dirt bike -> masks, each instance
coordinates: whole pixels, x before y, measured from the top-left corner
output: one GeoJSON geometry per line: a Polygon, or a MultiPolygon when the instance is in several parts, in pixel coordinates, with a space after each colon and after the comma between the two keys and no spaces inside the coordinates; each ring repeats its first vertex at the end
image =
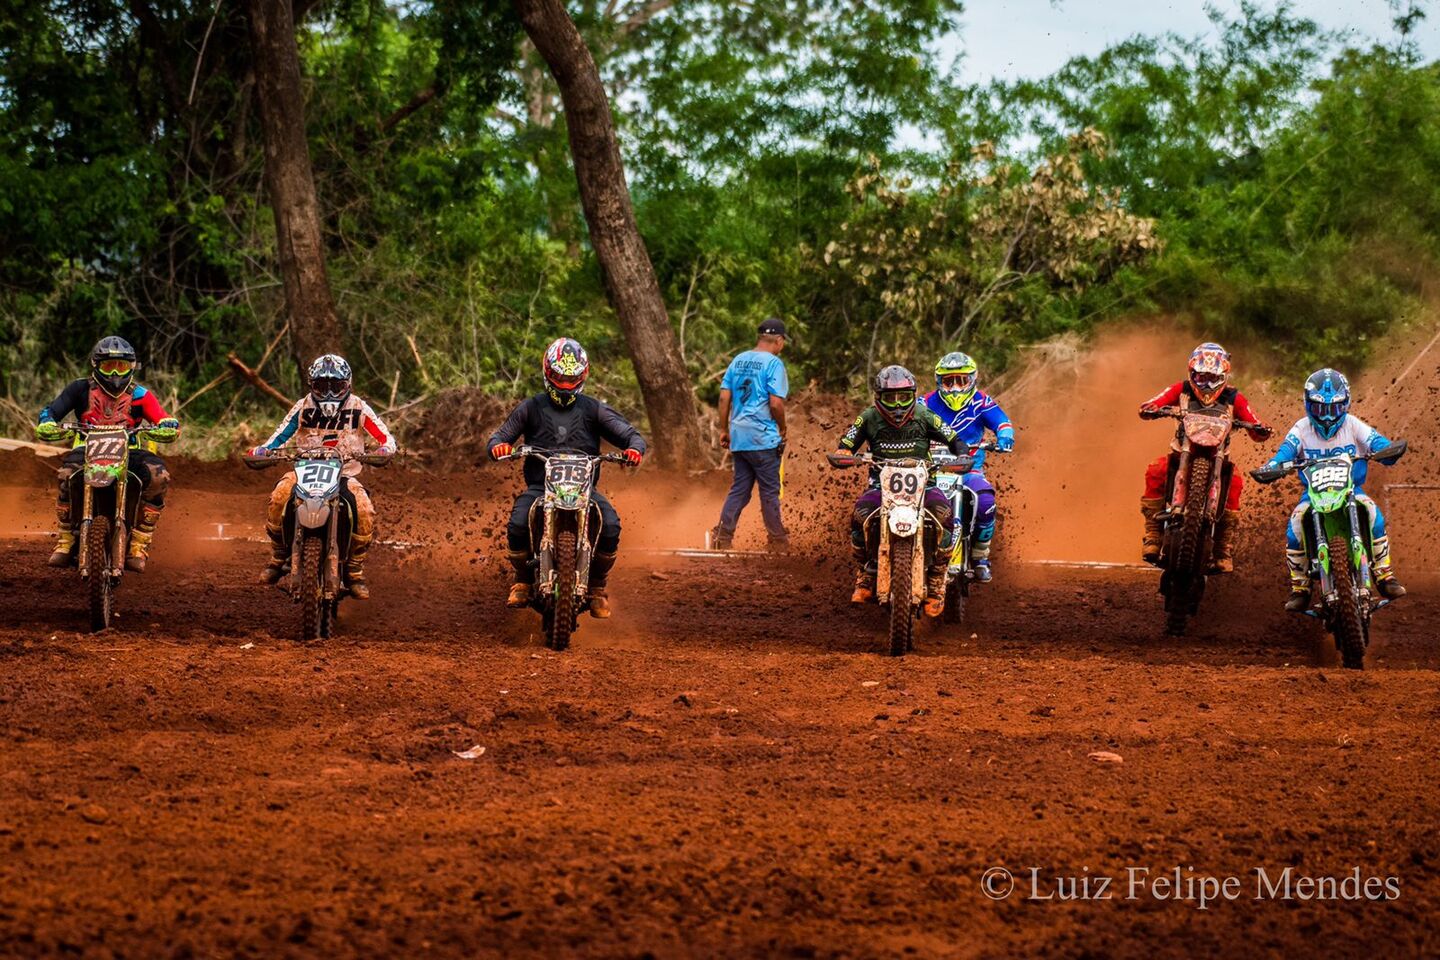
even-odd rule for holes
{"type": "Polygon", "coordinates": [[[1219,404],[1192,408],[1164,407],[1154,410],[1155,417],[1169,417],[1180,421],[1180,447],[1167,507],[1159,515],[1163,528],[1160,556],[1155,564],[1163,570],[1159,591],[1165,599],[1166,633],[1183,636],[1189,617],[1196,615],[1204,592],[1214,544],[1215,527],[1225,503],[1229,448],[1234,429],[1267,429],[1234,417],[1229,406],[1219,404]]]}
{"type": "Polygon", "coordinates": [[[86,437],[84,466],[69,478],[69,503],[82,505],[80,515],[76,524],[78,563],[81,580],[87,584],[91,629],[97,631],[109,627],[114,611],[114,594],[123,575],[130,535],[137,521],[140,505],[141,479],[128,468],[131,443],[145,428],[129,429],[123,425],[91,425],[71,422],[62,424],[63,429],[86,437]]]}
{"type": "Polygon", "coordinates": [[[1370,561],[1372,550],[1370,517],[1361,515],[1365,508],[1357,501],[1352,469],[1355,462],[1377,459],[1391,461],[1406,453],[1407,443],[1402,440],[1372,454],[1359,456],[1338,453],[1312,459],[1301,459],[1255,470],[1250,474],[1260,483],[1271,483],[1293,472],[1303,475],[1309,494],[1309,504],[1302,521],[1312,587],[1313,607],[1303,613],[1321,619],[1334,638],[1345,668],[1363,669],[1373,613],[1393,601],[1378,596],[1370,561]]]}
{"type": "Polygon", "coordinates": [[[531,606],[541,614],[547,647],[557,651],[566,650],[578,625],[579,615],[590,607],[589,586],[591,560],[603,526],[599,509],[592,499],[600,463],[608,462],[634,467],[623,455],[613,453],[593,454],[520,446],[501,461],[534,457],[544,462],[544,495],[535,499],[530,509],[531,554],[538,567],[531,606]]]}
{"type": "MultiPolygon", "coordinates": [[[[975,576],[971,555],[978,517],[978,495],[964,484],[964,474],[973,470],[974,458],[958,458],[943,446],[932,444],[931,451],[932,460],[937,464],[964,466],[962,473],[946,471],[937,472],[935,483],[951,500],[953,515],[956,519],[957,529],[947,569],[945,600],[942,622],[949,624],[959,623],[963,620],[965,602],[969,595],[975,576]],[[969,459],[969,466],[965,467],[965,459],[969,459]]],[[[971,448],[972,454],[979,450],[1000,453],[993,441],[985,441],[971,448]]]]}
{"type": "Polygon", "coordinates": [[[973,458],[963,457],[936,468],[924,459],[904,458],[876,461],[870,453],[843,457],[832,453],[826,456],[832,467],[843,469],[862,466],[878,466],[881,507],[865,526],[867,550],[876,562],[876,602],[890,607],[888,636],[891,656],[900,656],[913,649],[914,624],[926,596],[927,536],[938,547],[942,534],[936,519],[924,510],[925,491],[932,471],[963,474],[973,465],[973,458]]]}
{"type": "Polygon", "coordinates": [[[332,637],[340,601],[349,594],[341,573],[349,558],[354,507],[343,496],[343,466],[353,461],[381,467],[390,462],[390,455],[345,455],[326,449],[315,451],[278,451],[262,457],[243,456],[244,463],[257,470],[283,463],[292,465],[296,481],[284,518],[285,539],[291,551],[289,590],[301,613],[300,636],[303,643],[332,637]]]}

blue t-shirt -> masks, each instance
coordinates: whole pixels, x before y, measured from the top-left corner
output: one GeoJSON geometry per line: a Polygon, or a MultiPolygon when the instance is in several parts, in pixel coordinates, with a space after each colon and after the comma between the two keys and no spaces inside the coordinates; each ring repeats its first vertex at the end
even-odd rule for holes
{"type": "Polygon", "coordinates": [[[732,392],[732,405],[730,417],[730,448],[734,451],[750,451],[774,449],[780,445],[779,429],[769,410],[770,396],[785,398],[788,394],[788,377],[784,364],[777,355],[763,351],[750,350],[740,354],[732,361],[720,385],[732,392]]]}

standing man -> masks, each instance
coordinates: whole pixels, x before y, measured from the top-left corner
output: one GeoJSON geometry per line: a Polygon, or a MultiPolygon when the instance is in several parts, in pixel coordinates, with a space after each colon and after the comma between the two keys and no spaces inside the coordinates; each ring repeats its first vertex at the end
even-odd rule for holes
{"type": "Polygon", "coordinates": [[[788,394],[788,374],[779,356],[787,341],[786,327],[780,319],[771,317],[759,325],[757,346],[736,356],[723,377],[719,403],[720,419],[728,426],[721,443],[731,451],[735,479],[725,502],[718,525],[712,532],[712,547],[721,550],[730,549],[741,512],[750,501],[753,486],[759,485],[762,512],[770,549],[780,550],[788,546],[789,538],[781,517],[781,468],[786,438],[785,401],[788,394]]]}

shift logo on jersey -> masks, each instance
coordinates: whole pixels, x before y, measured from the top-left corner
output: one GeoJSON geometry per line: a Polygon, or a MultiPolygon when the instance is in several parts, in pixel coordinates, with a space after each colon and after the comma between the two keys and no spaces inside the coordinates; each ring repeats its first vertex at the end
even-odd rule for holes
{"type": "Polygon", "coordinates": [[[307,407],[301,411],[300,420],[300,426],[309,429],[344,430],[349,429],[359,429],[361,425],[361,411],[357,408],[348,409],[339,411],[335,416],[325,416],[321,410],[316,407],[307,407]]]}

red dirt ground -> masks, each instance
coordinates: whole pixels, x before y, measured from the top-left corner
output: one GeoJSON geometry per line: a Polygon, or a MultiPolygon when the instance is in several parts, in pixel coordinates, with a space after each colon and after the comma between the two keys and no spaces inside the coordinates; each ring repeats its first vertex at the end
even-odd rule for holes
{"type": "Polygon", "coordinates": [[[182,462],[150,571],[122,585],[118,627],[87,634],[78,577],[43,567],[48,519],[48,466],[26,455],[0,459],[0,704],[0,953],[16,956],[789,956],[804,957],[1139,956],[1293,952],[1335,956],[1440,954],[1436,747],[1440,726],[1435,562],[1420,545],[1434,518],[1410,504],[1409,599],[1379,614],[1367,672],[1340,671],[1311,622],[1283,615],[1278,530],[1292,490],[1258,496],[1240,575],[1217,582],[1190,637],[1161,638],[1153,572],[1020,565],[1084,547],[1071,526],[1048,538],[1030,510],[1089,510],[1101,560],[1138,535],[1136,463],[1164,449],[1164,430],[1143,424],[1112,495],[1036,466],[1047,427],[1030,418],[1013,466],[995,467],[1006,496],[1008,557],[961,627],[925,627],[912,657],[881,657],[882,611],[848,609],[842,518],[859,477],[823,475],[815,461],[848,414],[817,402],[799,428],[786,497],[801,556],[700,562],[646,553],[641,548],[694,544],[718,505],[725,478],[606,477],[627,525],[613,622],[584,622],[571,651],[556,656],[540,646],[537,616],[503,609],[505,569],[496,532],[516,477],[504,467],[433,475],[417,468],[370,475],[386,534],[428,545],[377,551],[371,602],[345,608],[337,640],[300,646],[289,601],[250,582],[266,550],[260,543],[200,541],[218,522],[253,531],[272,475],[182,462]],[[1256,899],[1258,867],[1273,877],[1395,878],[1398,900],[1256,899]],[[1239,880],[1239,899],[1200,906],[1126,887],[1126,869],[1239,880]],[[1030,899],[1032,867],[1037,895],[1056,894],[1059,877],[1114,878],[1105,900],[1030,899]],[[983,894],[981,875],[998,865],[1020,875],[1020,889],[1000,902],[983,894]],[[1096,750],[1122,755],[1119,765],[1089,759],[1096,750]]]}

